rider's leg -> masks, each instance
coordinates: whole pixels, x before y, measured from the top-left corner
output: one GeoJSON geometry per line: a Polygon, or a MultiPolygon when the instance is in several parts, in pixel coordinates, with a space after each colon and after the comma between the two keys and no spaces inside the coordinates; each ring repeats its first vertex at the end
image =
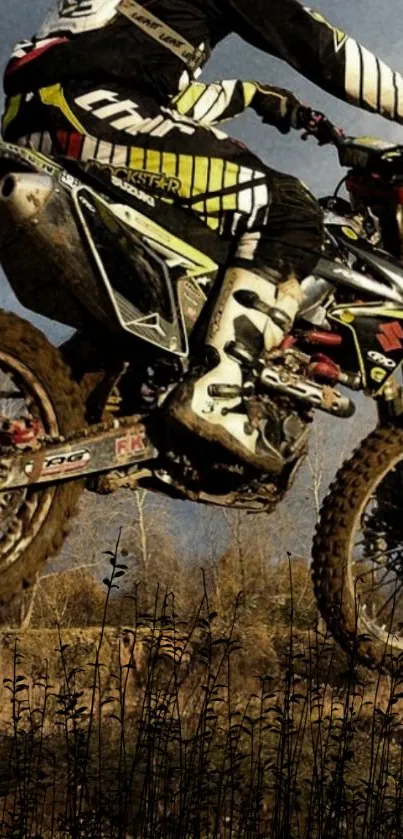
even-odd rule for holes
{"type": "Polygon", "coordinates": [[[245,400],[248,396],[248,371],[264,349],[271,349],[279,344],[291,325],[299,305],[301,295],[299,283],[291,277],[287,282],[288,292],[282,300],[277,299],[277,284],[243,268],[233,267],[227,271],[206,336],[206,343],[210,349],[210,370],[199,377],[191,376],[174,392],[169,409],[169,414],[189,429],[209,440],[219,443],[255,466],[270,471],[281,458],[278,453],[265,438],[259,425],[250,422],[245,409],[245,400]]]}
{"type": "Polygon", "coordinates": [[[307,189],[297,180],[271,170],[246,148],[217,131],[162,107],[150,97],[109,83],[98,89],[88,85],[53,86],[9,103],[3,124],[6,140],[32,145],[46,153],[96,162],[115,183],[118,178],[172,203],[178,201],[220,234],[231,233],[238,246],[232,265],[225,278],[207,335],[213,358],[210,372],[195,380],[191,377],[171,400],[171,413],[184,424],[210,439],[216,440],[263,469],[269,469],[272,457],[261,435],[250,428],[242,392],[251,358],[277,345],[292,323],[299,302],[294,282],[311,273],[320,255],[322,240],[322,224],[319,206],[307,189]],[[221,386],[219,397],[213,396],[215,385],[229,385],[226,398],[221,386]],[[292,278],[285,296],[281,283],[292,278]]]}
{"type": "Polygon", "coordinates": [[[210,349],[209,370],[200,376],[191,375],[173,394],[169,410],[171,416],[191,430],[210,440],[220,443],[250,463],[270,472],[280,456],[264,435],[265,421],[251,423],[246,409],[249,381],[248,373],[258,357],[278,346],[291,327],[301,302],[300,281],[312,271],[320,254],[322,239],[322,217],[319,206],[305,187],[294,178],[277,174],[275,178],[270,211],[263,225],[244,234],[239,243],[234,266],[227,271],[206,335],[206,344],[210,349]]]}

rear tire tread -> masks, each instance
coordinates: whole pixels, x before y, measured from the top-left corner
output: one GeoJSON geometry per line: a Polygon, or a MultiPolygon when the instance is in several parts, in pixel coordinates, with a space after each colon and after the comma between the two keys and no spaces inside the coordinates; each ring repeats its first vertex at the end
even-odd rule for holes
{"type": "MultiPolygon", "coordinates": [[[[60,353],[37,328],[17,315],[0,309],[0,349],[16,358],[29,368],[45,389],[53,405],[61,435],[85,427],[84,408],[79,387],[72,378],[69,370],[64,362],[60,353]]],[[[73,480],[58,486],[45,523],[27,548],[11,567],[0,573],[0,606],[7,604],[23,589],[27,589],[36,578],[40,569],[49,558],[57,554],[61,547],[69,530],[70,520],[74,516],[83,487],[82,481],[73,480]]]]}

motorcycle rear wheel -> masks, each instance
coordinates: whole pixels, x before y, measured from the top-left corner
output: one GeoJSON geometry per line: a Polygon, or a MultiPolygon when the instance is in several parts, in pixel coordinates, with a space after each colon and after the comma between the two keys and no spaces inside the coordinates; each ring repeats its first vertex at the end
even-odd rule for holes
{"type": "MultiPolygon", "coordinates": [[[[0,310],[0,367],[1,377],[0,412],[2,419],[13,416],[12,400],[23,408],[24,414],[38,418],[47,434],[62,435],[85,426],[84,408],[78,385],[73,380],[59,352],[40,331],[17,315],[0,310]],[[15,392],[5,389],[9,382],[15,386],[15,392]]],[[[8,604],[20,591],[29,587],[46,561],[59,551],[67,535],[69,522],[75,512],[83,487],[82,481],[73,480],[62,484],[38,490],[30,488],[0,494],[0,607],[8,604]]]]}
{"type": "Polygon", "coordinates": [[[319,609],[330,631],[342,646],[366,666],[388,671],[397,666],[403,669],[403,429],[398,427],[378,428],[364,440],[350,459],[343,464],[323,503],[313,545],[312,579],[319,609]]]}

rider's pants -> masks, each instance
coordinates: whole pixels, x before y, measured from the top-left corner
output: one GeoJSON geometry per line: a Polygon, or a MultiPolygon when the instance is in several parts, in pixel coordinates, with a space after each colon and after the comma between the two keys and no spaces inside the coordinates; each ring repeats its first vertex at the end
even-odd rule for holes
{"type": "Polygon", "coordinates": [[[49,155],[92,161],[120,179],[164,200],[180,204],[194,213],[219,234],[233,237],[236,244],[232,265],[250,269],[264,276],[268,272],[273,282],[273,275],[283,279],[291,274],[300,279],[311,273],[319,257],[322,243],[322,219],[318,204],[306,187],[298,180],[270,169],[245,147],[216,129],[179,115],[175,110],[163,107],[149,96],[108,83],[102,87],[72,83],[63,86],[58,84],[8,99],[2,127],[4,139],[23,145],[28,145],[49,155]]]}

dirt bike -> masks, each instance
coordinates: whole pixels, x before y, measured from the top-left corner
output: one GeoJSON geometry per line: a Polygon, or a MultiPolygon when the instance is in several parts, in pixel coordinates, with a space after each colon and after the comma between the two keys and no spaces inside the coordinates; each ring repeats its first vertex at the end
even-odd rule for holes
{"type": "Polygon", "coordinates": [[[0,311],[0,602],[5,602],[30,583],[48,557],[60,549],[84,486],[95,493],[111,493],[121,487],[144,488],[178,498],[253,511],[271,511],[285,495],[306,455],[309,432],[315,409],[345,420],[356,410],[345,390],[362,391],[377,401],[379,424],[341,468],[325,500],[314,540],[312,572],[315,592],[321,611],[333,635],[369,665],[383,665],[386,656],[403,653],[402,606],[403,570],[401,506],[403,447],[403,391],[396,377],[403,356],[403,147],[374,139],[345,137],[327,122],[341,165],[349,168],[345,179],[350,201],[336,195],[322,200],[326,233],[325,249],[314,275],[303,281],[304,298],[292,334],[277,348],[248,368],[246,391],[214,394],[243,397],[251,426],[258,427],[277,452],[270,474],[263,474],[221,449],[171,425],[164,414],[164,401],[202,351],[203,337],[232,246],[180,207],[148,193],[124,168],[51,159],[36,151],[0,142],[0,261],[18,299],[28,309],[74,328],[74,336],[58,349],[35,327],[13,313],[0,311]]]}

